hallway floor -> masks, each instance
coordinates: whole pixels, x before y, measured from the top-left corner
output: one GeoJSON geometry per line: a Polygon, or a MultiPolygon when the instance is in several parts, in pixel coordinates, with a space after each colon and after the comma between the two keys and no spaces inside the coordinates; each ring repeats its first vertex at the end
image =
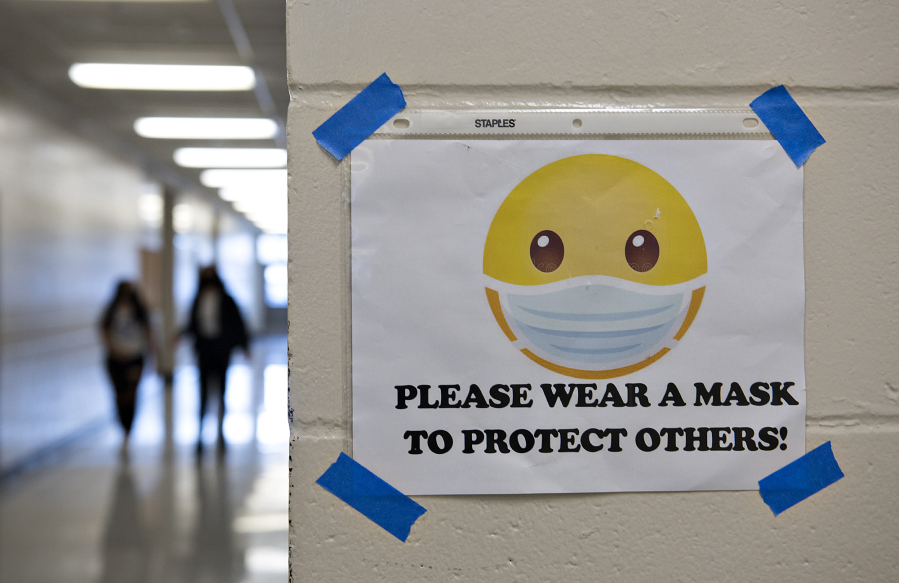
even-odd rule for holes
{"type": "Polygon", "coordinates": [[[236,357],[229,371],[225,425],[227,449],[220,453],[216,446],[216,402],[210,403],[203,427],[204,454],[196,457],[198,395],[195,365],[179,365],[172,390],[167,392],[157,377],[148,371],[141,386],[137,417],[128,448],[121,448],[121,432],[110,410],[109,422],[61,450],[49,454],[4,482],[0,491],[0,581],[20,583],[55,582],[278,583],[287,581],[288,471],[287,376],[286,338],[272,337],[255,342],[250,359],[236,357]]]}

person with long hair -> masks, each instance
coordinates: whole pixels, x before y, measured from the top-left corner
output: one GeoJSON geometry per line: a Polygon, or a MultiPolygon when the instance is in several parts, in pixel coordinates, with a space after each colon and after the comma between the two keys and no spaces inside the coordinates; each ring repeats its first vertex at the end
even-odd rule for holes
{"type": "Polygon", "coordinates": [[[147,353],[152,352],[153,344],[147,311],[135,288],[130,282],[123,280],[118,283],[113,298],[104,311],[100,324],[101,336],[106,353],[106,367],[115,392],[116,406],[119,421],[124,431],[124,442],[128,440],[132,427],[135,414],[138,386],[141,379],[147,353]]]}
{"type": "Polygon", "coordinates": [[[199,416],[200,432],[196,448],[198,454],[202,453],[202,423],[210,393],[215,392],[219,398],[218,421],[218,447],[220,454],[225,448],[223,426],[225,411],[225,399],[226,375],[233,349],[238,347],[248,354],[249,339],[243,319],[234,300],[228,293],[214,266],[200,268],[197,294],[191,309],[189,323],[185,331],[194,337],[194,344],[199,372],[200,398],[199,416]]]}

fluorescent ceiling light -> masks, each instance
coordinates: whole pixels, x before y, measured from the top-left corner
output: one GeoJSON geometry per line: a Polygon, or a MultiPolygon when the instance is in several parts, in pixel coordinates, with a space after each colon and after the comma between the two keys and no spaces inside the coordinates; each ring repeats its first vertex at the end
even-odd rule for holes
{"type": "Polygon", "coordinates": [[[261,196],[254,198],[248,197],[238,200],[233,203],[234,208],[264,231],[268,233],[286,233],[287,227],[287,201],[286,196],[261,196]]]}
{"type": "Polygon", "coordinates": [[[256,208],[252,202],[248,200],[240,200],[233,203],[234,208],[239,212],[246,215],[250,218],[252,218],[253,212],[256,208]]]}
{"type": "Polygon", "coordinates": [[[262,118],[200,118],[178,117],[145,117],[135,121],[134,128],[137,134],[146,138],[177,139],[267,139],[275,137],[278,132],[278,126],[274,120],[262,118]]]}
{"type": "Polygon", "coordinates": [[[229,187],[227,188],[220,188],[218,192],[220,198],[229,202],[235,202],[244,198],[248,198],[254,195],[253,189],[229,187]]]}
{"type": "Polygon", "coordinates": [[[234,203],[240,201],[262,199],[266,200],[277,199],[283,201],[286,205],[287,197],[287,191],[286,184],[282,185],[276,185],[267,184],[257,187],[252,187],[244,186],[238,187],[220,188],[218,192],[220,199],[234,203]]]}
{"type": "Polygon", "coordinates": [[[283,200],[281,201],[240,201],[234,204],[234,208],[251,219],[286,219],[287,201],[283,200]]]}
{"type": "Polygon", "coordinates": [[[287,233],[287,170],[247,170],[213,169],[201,172],[201,182],[208,187],[220,187],[219,195],[222,199],[232,203],[233,207],[266,233],[283,234],[287,233]]]}
{"type": "Polygon", "coordinates": [[[287,153],[285,149],[271,148],[190,148],[178,148],[174,153],[174,160],[179,166],[191,168],[282,168],[286,166],[287,160],[287,153]]]}
{"type": "Polygon", "coordinates": [[[270,234],[287,234],[287,224],[286,220],[281,223],[271,223],[253,222],[259,228],[265,233],[270,234]]]}
{"type": "Polygon", "coordinates": [[[88,88],[142,90],[205,91],[232,91],[253,89],[255,85],[255,76],[251,68],[243,66],[169,65],[143,64],[77,63],[70,67],[69,76],[76,85],[88,88]]]}
{"type": "Polygon", "coordinates": [[[262,189],[277,189],[282,190],[286,189],[287,179],[287,169],[209,169],[203,171],[200,176],[201,183],[205,186],[212,188],[227,188],[231,187],[245,189],[249,188],[262,189]]]}

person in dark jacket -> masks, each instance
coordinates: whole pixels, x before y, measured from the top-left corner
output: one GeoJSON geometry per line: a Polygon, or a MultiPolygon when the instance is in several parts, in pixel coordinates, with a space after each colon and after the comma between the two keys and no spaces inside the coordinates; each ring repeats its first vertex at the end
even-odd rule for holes
{"type": "Polygon", "coordinates": [[[115,392],[117,412],[120,423],[123,429],[126,443],[130,434],[135,414],[138,386],[141,379],[146,354],[152,351],[153,345],[147,311],[136,290],[130,282],[123,280],[118,283],[114,297],[105,309],[100,324],[101,336],[106,352],[106,367],[115,392]]]}
{"type": "MultiPolygon", "coordinates": [[[[218,446],[220,452],[224,451],[225,445],[223,430],[223,424],[225,412],[225,395],[226,375],[233,349],[238,347],[248,354],[248,345],[249,339],[243,319],[233,298],[227,293],[214,265],[200,269],[197,294],[192,307],[188,326],[185,332],[194,336],[194,344],[199,372],[200,398],[199,418],[200,422],[200,437],[202,433],[202,423],[210,393],[216,391],[220,402],[218,413],[218,446]]],[[[202,452],[202,437],[197,442],[197,454],[202,452]]]]}

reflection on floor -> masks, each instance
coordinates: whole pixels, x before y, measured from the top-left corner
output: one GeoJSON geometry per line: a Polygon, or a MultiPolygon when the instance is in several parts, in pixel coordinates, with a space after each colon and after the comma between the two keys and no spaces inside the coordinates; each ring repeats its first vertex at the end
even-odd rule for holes
{"type": "MultiPolygon", "coordinates": [[[[186,364],[177,369],[173,390],[167,392],[156,378],[149,375],[142,384],[138,416],[128,449],[120,449],[121,433],[111,417],[108,427],[70,448],[64,457],[52,465],[35,469],[5,485],[0,493],[0,582],[53,582],[278,583],[287,581],[287,535],[288,453],[286,339],[279,337],[263,339],[254,344],[251,359],[236,359],[229,372],[225,426],[227,450],[220,456],[215,447],[206,447],[202,459],[193,455],[199,429],[196,367],[186,364]]],[[[203,426],[202,439],[211,446],[216,436],[216,404],[211,403],[203,426]]]]}

